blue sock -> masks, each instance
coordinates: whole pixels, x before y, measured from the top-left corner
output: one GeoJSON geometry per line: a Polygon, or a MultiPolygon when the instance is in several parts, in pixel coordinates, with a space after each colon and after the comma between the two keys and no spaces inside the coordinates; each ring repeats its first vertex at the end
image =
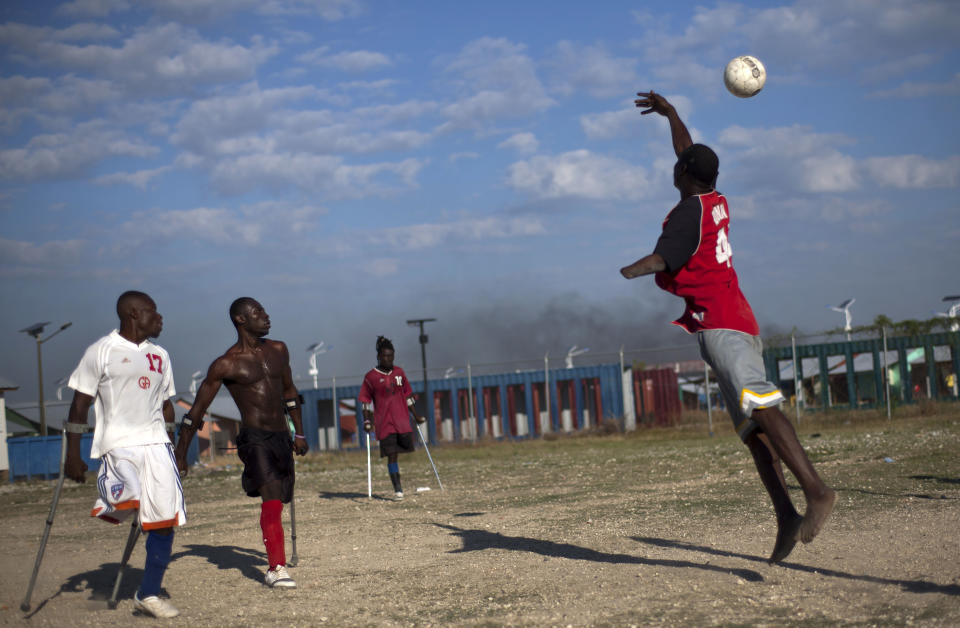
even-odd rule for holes
{"type": "Polygon", "coordinates": [[[388,472],[392,474],[393,473],[399,473],[399,467],[398,463],[394,462],[395,463],[388,463],[388,472]]]}
{"type": "Polygon", "coordinates": [[[161,535],[154,532],[149,532],[146,541],[146,559],[143,578],[140,587],[139,595],[141,599],[159,594],[163,577],[171,556],[173,539],[174,535],[172,531],[169,535],[161,535]]]}

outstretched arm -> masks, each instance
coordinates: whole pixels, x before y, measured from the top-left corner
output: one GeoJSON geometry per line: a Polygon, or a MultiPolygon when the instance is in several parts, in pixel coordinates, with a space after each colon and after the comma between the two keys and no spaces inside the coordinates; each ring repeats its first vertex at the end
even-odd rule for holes
{"type": "Polygon", "coordinates": [[[178,468],[183,476],[187,475],[188,467],[186,460],[187,452],[193,437],[202,424],[202,418],[205,414],[207,409],[214,399],[222,384],[226,369],[222,359],[218,359],[211,364],[205,377],[198,390],[192,407],[184,416],[184,420],[181,424],[180,432],[175,449],[175,456],[178,468]]]}
{"type": "Polygon", "coordinates": [[[686,127],[673,106],[662,96],[652,91],[637,93],[638,99],[634,101],[637,108],[646,108],[641,114],[657,113],[666,117],[669,121],[673,145],[677,156],[693,143],[686,127]]]}
{"type": "Polygon", "coordinates": [[[664,260],[657,252],[644,257],[634,263],[620,269],[620,272],[623,277],[630,279],[666,270],[667,268],[664,260]]]}
{"type": "Polygon", "coordinates": [[[285,343],[279,343],[284,359],[284,366],[282,374],[283,396],[286,411],[292,420],[295,429],[294,440],[294,451],[299,455],[305,455],[308,450],[308,444],[305,439],[302,423],[302,417],[298,391],[293,381],[291,369],[289,363],[289,353],[285,343]]]}

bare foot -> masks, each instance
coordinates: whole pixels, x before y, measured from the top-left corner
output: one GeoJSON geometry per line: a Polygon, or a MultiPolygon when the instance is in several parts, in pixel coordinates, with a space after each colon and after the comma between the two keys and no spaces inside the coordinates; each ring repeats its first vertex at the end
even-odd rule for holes
{"type": "Polygon", "coordinates": [[[771,565],[780,562],[790,554],[798,539],[799,532],[803,518],[799,514],[795,514],[782,524],[778,522],[778,530],[774,549],[768,561],[771,565]]]}
{"type": "Polygon", "coordinates": [[[828,487],[821,495],[808,501],[806,511],[801,524],[799,532],[799,538],[804,543],[808,543],[812,541],[820,531],[823,525],[831,513],[836,499],[836,492],[828,487]]]}

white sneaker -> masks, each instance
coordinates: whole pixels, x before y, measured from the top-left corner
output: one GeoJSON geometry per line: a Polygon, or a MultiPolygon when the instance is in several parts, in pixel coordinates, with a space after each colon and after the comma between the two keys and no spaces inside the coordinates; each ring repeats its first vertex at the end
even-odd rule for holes
{"type": "Polygon", "coordinates": [[[403,492],[401,491],[396,491],[394,497],[396,501],[398,501],[403,500],[404,496],[403,492]]]}
{"type": "Polygon", "coordinates": [[[139,591],[134,595],[134,608],[138,611],[145,613],[156,618],[171,618],[179,615],[179,610],[169,602],[156,596],[148,596],[142,599],[139,598],[139,591]]]}
{"type": "Polygon", "coordinates": [[[296,588],[296,583],[289,575],[284,565],[278,565],[275,569],[267,571],[265,577],[265,584],[272,588],[296,588]]]}

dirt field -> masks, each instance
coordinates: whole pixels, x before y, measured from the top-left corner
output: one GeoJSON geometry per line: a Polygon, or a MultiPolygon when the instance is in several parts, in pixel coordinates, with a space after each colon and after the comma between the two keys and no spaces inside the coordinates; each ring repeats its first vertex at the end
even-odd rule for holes
{"type": "MultiPolygon", "coordinates": [[[[822,475],[839,493],[835,514],[818,540],[797,548],[782,566],[766,564],[775,534],[773,514],[746,449],[727,428],[710,439],[704,426],[644,431],[632,434],[432,448],[446,491],[440,492],[423,452],[400,458],[407,500],[390,502],[385,465],[375,459],[374,499],[367,500],[364,453],[312,455],[298,464],[297,522],[299,565],[290,571],[300,587],[293,591],[268,590],[261,583],[266,561],[258,527],[259,501],[242,496],[236,459],[226,457],[214,468],[197,469],[185,480],[190,523],[178,533],[164,587],[183,614],[175,621],[203,626],[322,625],[692,625],[897,625],[960,626],[960,413],[954,404],[928,416],[898,417],[890,422],[872,413],[802,423],[800,437],[822,475]]],[[[4,534],[0,540],[0,623],[48,626],[121,625],[150,621],[134,618],[131,597],[142,575],[143,543],[135,550],[116,611],[105,608],[129,526],[112,526],[86,516],[94,500],[94,486],[67,483],[34,594],[31,614],[19,611],[52,494],[53,481],[0,487],[4,534]]],[[[802,493],[794,486],[795,499],[802,513],[802,493]]]]}

